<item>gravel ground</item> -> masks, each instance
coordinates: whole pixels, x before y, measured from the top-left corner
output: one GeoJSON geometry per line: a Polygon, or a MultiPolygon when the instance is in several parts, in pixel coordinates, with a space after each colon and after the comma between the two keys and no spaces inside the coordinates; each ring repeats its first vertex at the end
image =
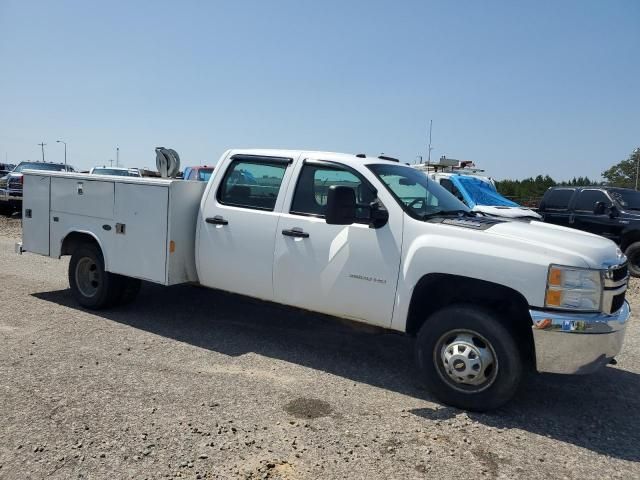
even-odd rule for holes
{"type": "MultiPolygon", "coordinates": [[[[0,263],[2,294],[0,317],[0,478],[202,478],[285,479],[335,478],[367,479],[412,478],[518,478],[529,479],[640,478],[640,326],[632,320],[619,363],[587,377],[534,376],[510,405],[490,414],[470,414],[438,404],[420,384],[412,362],[412,344],[409,338],[215,291],[186,286],[166,288],[147,284],[135,304],[96,314],[76,307],[67,289],[66,262],[31,255],[15,256],[12,246],[19,233],[19,220],[0,217],[0,263]]],[[[640,282],[632,281],[629,297],[633,307],[639,307],[640,282]]]]}

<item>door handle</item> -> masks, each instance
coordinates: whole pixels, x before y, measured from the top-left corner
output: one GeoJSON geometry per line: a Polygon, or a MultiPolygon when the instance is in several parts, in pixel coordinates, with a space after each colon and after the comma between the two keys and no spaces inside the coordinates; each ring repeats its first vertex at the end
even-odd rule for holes
{"type": "Polygon", "coordinates": [[[301,230],[295,229],[284,229],[286,230],[282,230],[282,234],[286,236],[303,238],[307,238],[309,237],[309,233],[307,233],[301,230]]]}
{"type": "Polygon", "coordinates": [[[218,225],[228,225],[229,222],[222,217],[218,215],[215,216],[206,218],[206,223],[218,225]]]}

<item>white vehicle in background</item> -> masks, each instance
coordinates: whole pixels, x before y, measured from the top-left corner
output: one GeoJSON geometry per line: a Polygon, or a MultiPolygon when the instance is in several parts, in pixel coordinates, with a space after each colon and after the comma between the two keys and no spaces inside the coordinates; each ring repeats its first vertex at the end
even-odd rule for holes
{"type": "Polygon", "coordinates": [[[138,168],[133,168],[110,167],[103,166],[101,167],[93,167],[89,173],[93,175],[109,175],[113,176],[136,177],[140,177],[142,176],[138,168]]]}
{"type": "Polygon", "coordinates": [[[473,211],[495,216],[518,219],[541,220],[542,218],[538,213],[531,209],[520,205],[501,195],[496,189],[494,180],[484,174],[484,170],[473,167],[471,162],[451,159],[442,156],[438,163],[413,165],[417,169],[423,171],[427,176],[438,183],[451,193],[473,211]]]}
{"type": "Polygon", "coordinates": [[[480,410],[494,409],[511,399],[528,369],[556,373],[589,373],[603,366],[620,352],[630,311],[625,297],[628,275],[626,258],[612,241],[589,233],[540,222],[519,222],[476,214],[422,172],[385,157],[291,150],[229,150],[222,155],[208,182],[107,176],[27,170],[24,175],[23,242],[17,249],[57,258],[70,254],[68,276],[72,294],[80,305],[94,310],[132,301],[142,279],[164,285],[192,283],[382,327],[415,336],[416,360],[429,391],[442,401],[460,408],[480,410]]]}

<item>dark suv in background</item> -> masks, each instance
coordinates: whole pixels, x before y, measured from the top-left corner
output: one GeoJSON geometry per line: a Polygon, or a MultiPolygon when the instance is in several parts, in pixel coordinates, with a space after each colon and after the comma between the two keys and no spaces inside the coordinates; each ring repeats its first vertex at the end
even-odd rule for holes
{"type": "Polygon", "coordinates": [[[578,229],[603,236],[612,240],[617,243],[628,258],[630,272],[633,276],[640,277],[640,192],[631,189],[612,187],[594,186],[592,187],[553,187],[547,190],[541,202],[538,210],[545,222],[578,229]]]}
{"type": "Polygon", "coordinates": [[[17,210],[21,210],[22,206],[23,176],[22,171],[27,169],[36,170],[59,171],[74,171],[73,167],[63,164],[48,162],[36,162],[26,161],[19,164],[10,172],[6,175],[0,178],[0,213],[7,215],[11,214],[17,210]]]}

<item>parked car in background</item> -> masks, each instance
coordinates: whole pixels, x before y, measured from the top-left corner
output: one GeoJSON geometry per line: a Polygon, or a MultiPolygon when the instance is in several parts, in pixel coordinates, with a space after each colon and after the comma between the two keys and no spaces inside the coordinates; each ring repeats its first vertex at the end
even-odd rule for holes
{"type": "Polygon", "coordinates": [[[89,174],[100,175],[110,175],[117,176],[136,177],[140,177],[142,176],[138,168],[133,168],[109,167],[104,166],[102,167],[95,167],[90,170],[89,174]]]}
{"type": "Polygon", "coordinates": [[[201,166],[185,167],[183,174],[183,179],[186,180],[204,181],[208,181],[212,174],[215,167],[205,166],[201,166]]]}
{"type": "Polygon", "coordinates": [[[499,193],[496,189],[494,180],[485,174],[483,170],[475,167],[472,162],[449,159],[444,156],[436,163],[414,165],[413,168],[422,171],[431,179],[437,182],[473,211],[500,217],[530,220],[540,220],[541,216],[533,210],[510,200],[499,193]]]}
{"type": "Polygon", "coordinates": [[[23,178],[23,170],[63,171],[74,172],[73,167],[64,164],[49,162],[40,162],[26,161],[20,163],[10,172],[5,176],[0,179],[0,213],[8,215],[12,214],[15,210],[21,210],[22,206],[23,178]]]}
{"type": "Polygon", "coordinates": [[[606,237],[617,243],[628,258],[630,272],[633,276],[640,277],[640,192],[631,189],[599,186],[588,187],[551,187],[544,195],[539,208],[545,222],[567,227],[571,227],[606,237]]]}
{"type": "Polygon", "coordinates": [[[0,163],[0,178],[5,176],[15,168],[15,165],[12,164],[0,163]]]}
{"type": "Polygon", "coordinates": [[[471,175],[466,175],[446,173],[437,173],[430,176],[453,194],[473,211],[501,217],[540,220],[541,216],[533,210],[527,207],[522,206],[503,196],[497,191],[492,181],[487,177],[471,175]]]}

